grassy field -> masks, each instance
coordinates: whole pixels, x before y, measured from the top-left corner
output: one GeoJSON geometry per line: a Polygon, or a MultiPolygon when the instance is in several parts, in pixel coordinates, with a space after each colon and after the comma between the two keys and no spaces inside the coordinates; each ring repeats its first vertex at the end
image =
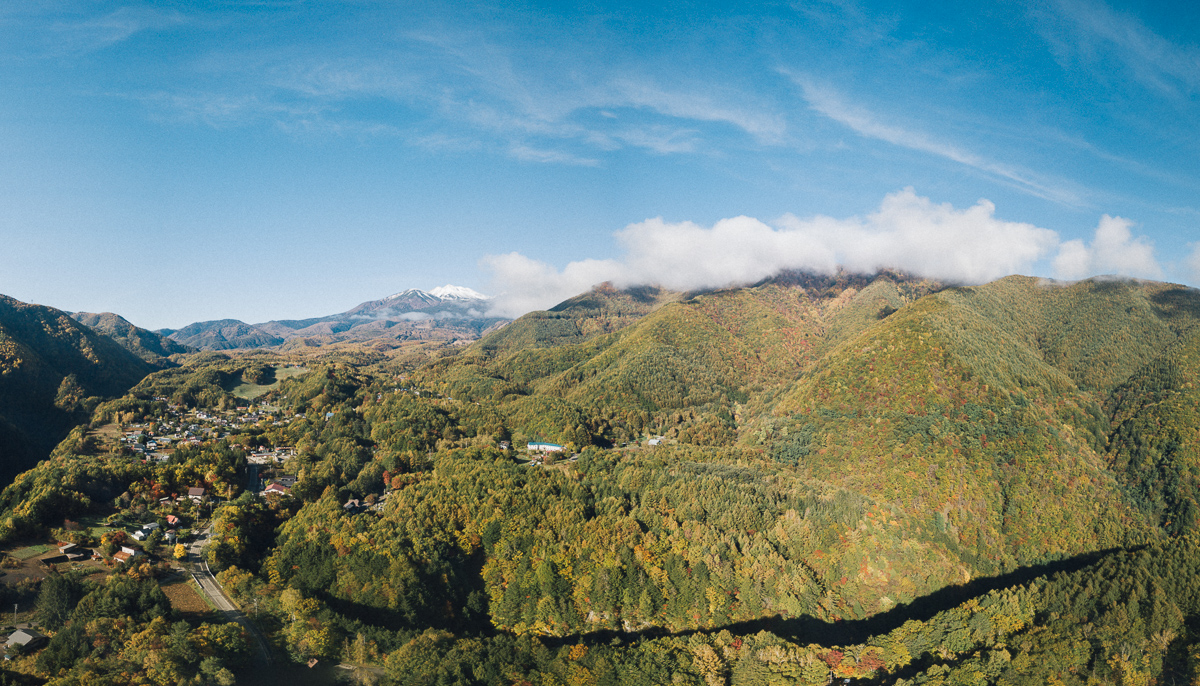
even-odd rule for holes
{"type": "Polygon", "coordinates": [[[50,551],[55,550],[54,546],[46,544],[40,544],[16,550],[9,554],[19,560],[26,560],[50,551]]]}
{"type": "Polygon", "coordinates": [[[105,517],[98,515],[85,515],[78,518],[78,522],[80,526],[87,529],[89,535],[96,538],[101,538],[105,533],[121,527],[109,526],[105,521],[105,517]]]}
{"type": "Polygon", "coordinates": [[[274,369],[275,381],[267,385],[263,385],[241,382],[229,389],[230,393],[237,397],[249,400],[257,398],[279,387],[283,380],[306,373],[309,369],[302,367],[278,367],[274,369]]]}

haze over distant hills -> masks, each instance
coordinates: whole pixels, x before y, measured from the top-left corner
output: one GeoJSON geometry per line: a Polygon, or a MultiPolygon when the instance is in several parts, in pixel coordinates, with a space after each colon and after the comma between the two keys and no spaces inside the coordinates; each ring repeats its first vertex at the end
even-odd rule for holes
{"type": "Polygon", "coordinates": [[[490,297],[464,287],[447,285],[427,291],[408,289],[380,299],[365,302],[343,313],[298,320],[276,320],[255,324],[229,319],[193,323],[178,330],[162,329],[157,332],[178,343],[205,350],[222,350],[279,346],[315,346],[341,342],[386,339],[397,341],[422,340],[470,342],[510,320],[488,315],[490,297]]]}

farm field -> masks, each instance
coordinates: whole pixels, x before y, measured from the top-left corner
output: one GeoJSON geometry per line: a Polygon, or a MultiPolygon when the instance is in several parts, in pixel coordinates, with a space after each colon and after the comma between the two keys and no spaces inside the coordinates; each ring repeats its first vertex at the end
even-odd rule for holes
{"type": "Polygon", "coordinates": [[[188,620],[201,621],[222,621],[205,600],[189,581],[190,577],[185,573],[179,572],[168,579],[164,579],[160,586],[167,596],[173,608],[177,610],[188,620]]]}

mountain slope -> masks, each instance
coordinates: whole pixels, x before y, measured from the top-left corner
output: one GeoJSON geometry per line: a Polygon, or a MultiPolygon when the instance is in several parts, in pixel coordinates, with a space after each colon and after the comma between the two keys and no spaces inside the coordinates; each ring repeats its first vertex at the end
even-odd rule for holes
{"type": "Polygon", "coordinates": [[[170,332],[167,337],[171,340],[184,345],[203,350],[223,350],[272,346],[282,343],[284,339],[255,326],[233,319],[225,319],[190,324],[180,329],[170,332]]]}
{"type": "Polygon", "coordinates": [[[163,367],[171,365],[167,359],[170,355],[190,352],[194,349],[170,339],[160,334],[137,327],[115,313],[97,313],[77,312],[70,315],[77,321],[110,338],[140,358],[156,366],[163,367]]]}
{"type": "MultiPolygon", "coordinates": [[[[795,275],[750,288],[702,294],[654,310],[614,333],[585,337],[574,319],[539,314],[518,320],[508,328],[543,333],[518,337],[522,347],[505,348],[504,330],[480,342],[473,351],[433,366],[417,378],[458,399],[496,404],[516,441],[539,439],[575,444],[625,442],[647,432],[689,445],[758,445],[787,471],[862,499],[864,510],[881,512],[890,527],[860,518],[858,535],[808,564],[824,579],[841,579],[838,590],[870,615],[897,601],[967,579],[1053,558],[1132,544],[1162,536],[1161,523],[1129,496],[1139,480],[1112,468],[1121,458],[1109,456],[1110,427],[1105,408],[1108,392],[1187,337],[1197,324],[1198,294],[1171,284],[1095,280],[1065,286],[1017,276],[975,288],[946,288],[887,275],[833,279],[795,275]],[[549,320],[564,328],[562,336],[547,335],[549,320]]],[[[1139,488],[1158,489],[1176,511],[1196,498],[1186,466],[1139,488]]],[[[1147,428],[1162,420],[1142,416],[1147,428]]]]}
{"type": "Polygon", "coordinates": [[[52,308],[25,303],[0,295],[0,463],[0,478],[7,480],[46,455],[78,421],[86,420],[88,397],[121,395],[155,368],[104,336],[77,322],[68,314],[52,308]]]}
{"type": "MultiPolygon", "coordinates": [[[[449,395],[473,399],[512,396],[515,403],[559,406],[557,423],[586,409],[591,430],[624,442],[646,430],[678,434],[684,431],[703,443],[711,432],[728,438],[736,403],[752,400],[750,395],[790,382],[830,348],[899,307],[940,286],[887,273],[872,277],[845,275],[831,277],[794,274],[774,279],[756,287],[687,296],[655,290],[620,292],[605,286],[567,301],[548,312],[530,313],[478,342],[460,356],[432,368],[428,376],[438,381],[449,395]],[[705,414],[694,428],[689,425],[697,408],[705,414]]],[[[514,435],[545,434],[549,427],[516,425],[514,435]]],[[[574,436],[579,427],[574,422],[568,431],[561,425],[543,437],[554,441],[556,432],[574,436]]]]}
{"type": "Polygon", "coordinates": [[[552,347],[580,342],[599,335],[615,332],[637,321],[665,304],[686,299],[686,294],[669,291],[656,287],[637,287],[620,290],[607,283],[595,286],[591,291],[566,300],[547,311],[529,313],[488,335],[468,352],[491,354],[520,349],[552,347]]]}

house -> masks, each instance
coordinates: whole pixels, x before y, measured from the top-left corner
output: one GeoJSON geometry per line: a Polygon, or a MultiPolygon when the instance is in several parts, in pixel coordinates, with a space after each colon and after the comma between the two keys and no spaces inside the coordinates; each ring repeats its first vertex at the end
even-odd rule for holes
{"type": "Polygon", "coordinates": [[[202,500],[205,495],[205,489],[200,487],[192,487],[188,489],[187,497],[191,499],[198,502],[202,500]]]}
{"type": "Polygon", "coordinates": [[[156,522],[152,522],[141,526],[142,530],[149,532],[159,529],[159,524],[156,522]]]}
{"type": "Polygon", "coordinates": [[[133,538],[138,541],[144,541],[148,535],[146,531],[140,529],[132,533],[133,538]]]}
{"type": "Polygon", "coordinates": [[[36,649],[43,645],[48,641],[47,637],[32,629],[18,629],[11,634],[7,640],[5,645],[7,651],[5,657],[6,661],[12,652],[18,651],[23,652],[36,649]]]}
{"type": "Polygon", "coordinates": [[[121,551],[113,554],[113,559],[120,563],[125,563],[132,559],[134,556],[128,553],[121,551]]]}
{"type": "Polygon", "coordinates": [[[361,511],[362,507],[358,499],[350,499],[343,507],[346,512],[350,514],[355,514],[361,511]]]}
{"type": "Polygon", "coordinates": [[[560,445],[550,443],[534,442],[527,443],[527,450],[531,452],[562,452],[565,448],[560,445]]]}
{"type": "Polygon", "coordinates": [[[135,548],[130,547],[126,546],[122,546],[120,551],[126,553],[132,557],[136,557],[140,555],[141,551],[135,548]]]}
{"type": "Polygon", "coordinates": [[[285,495],[290,493],[290,489],[282,484],[275,482],[267,486],[260,494],[265,496],[273,494],[278,495],[285,495]]]}
{"type": "Polygon", "coordinates": [[[60,553],[66,554],[75,551],[73,550],[77,547],[75,543],[67,542],[59,542],[58,547],[60,553]]]}
{"type": "Polygon", "coordinates": [[[178,516],[171,514],[167,514],[166,519],[168,525],[173,527],[179,525],[180,520],[178,516]]]}

